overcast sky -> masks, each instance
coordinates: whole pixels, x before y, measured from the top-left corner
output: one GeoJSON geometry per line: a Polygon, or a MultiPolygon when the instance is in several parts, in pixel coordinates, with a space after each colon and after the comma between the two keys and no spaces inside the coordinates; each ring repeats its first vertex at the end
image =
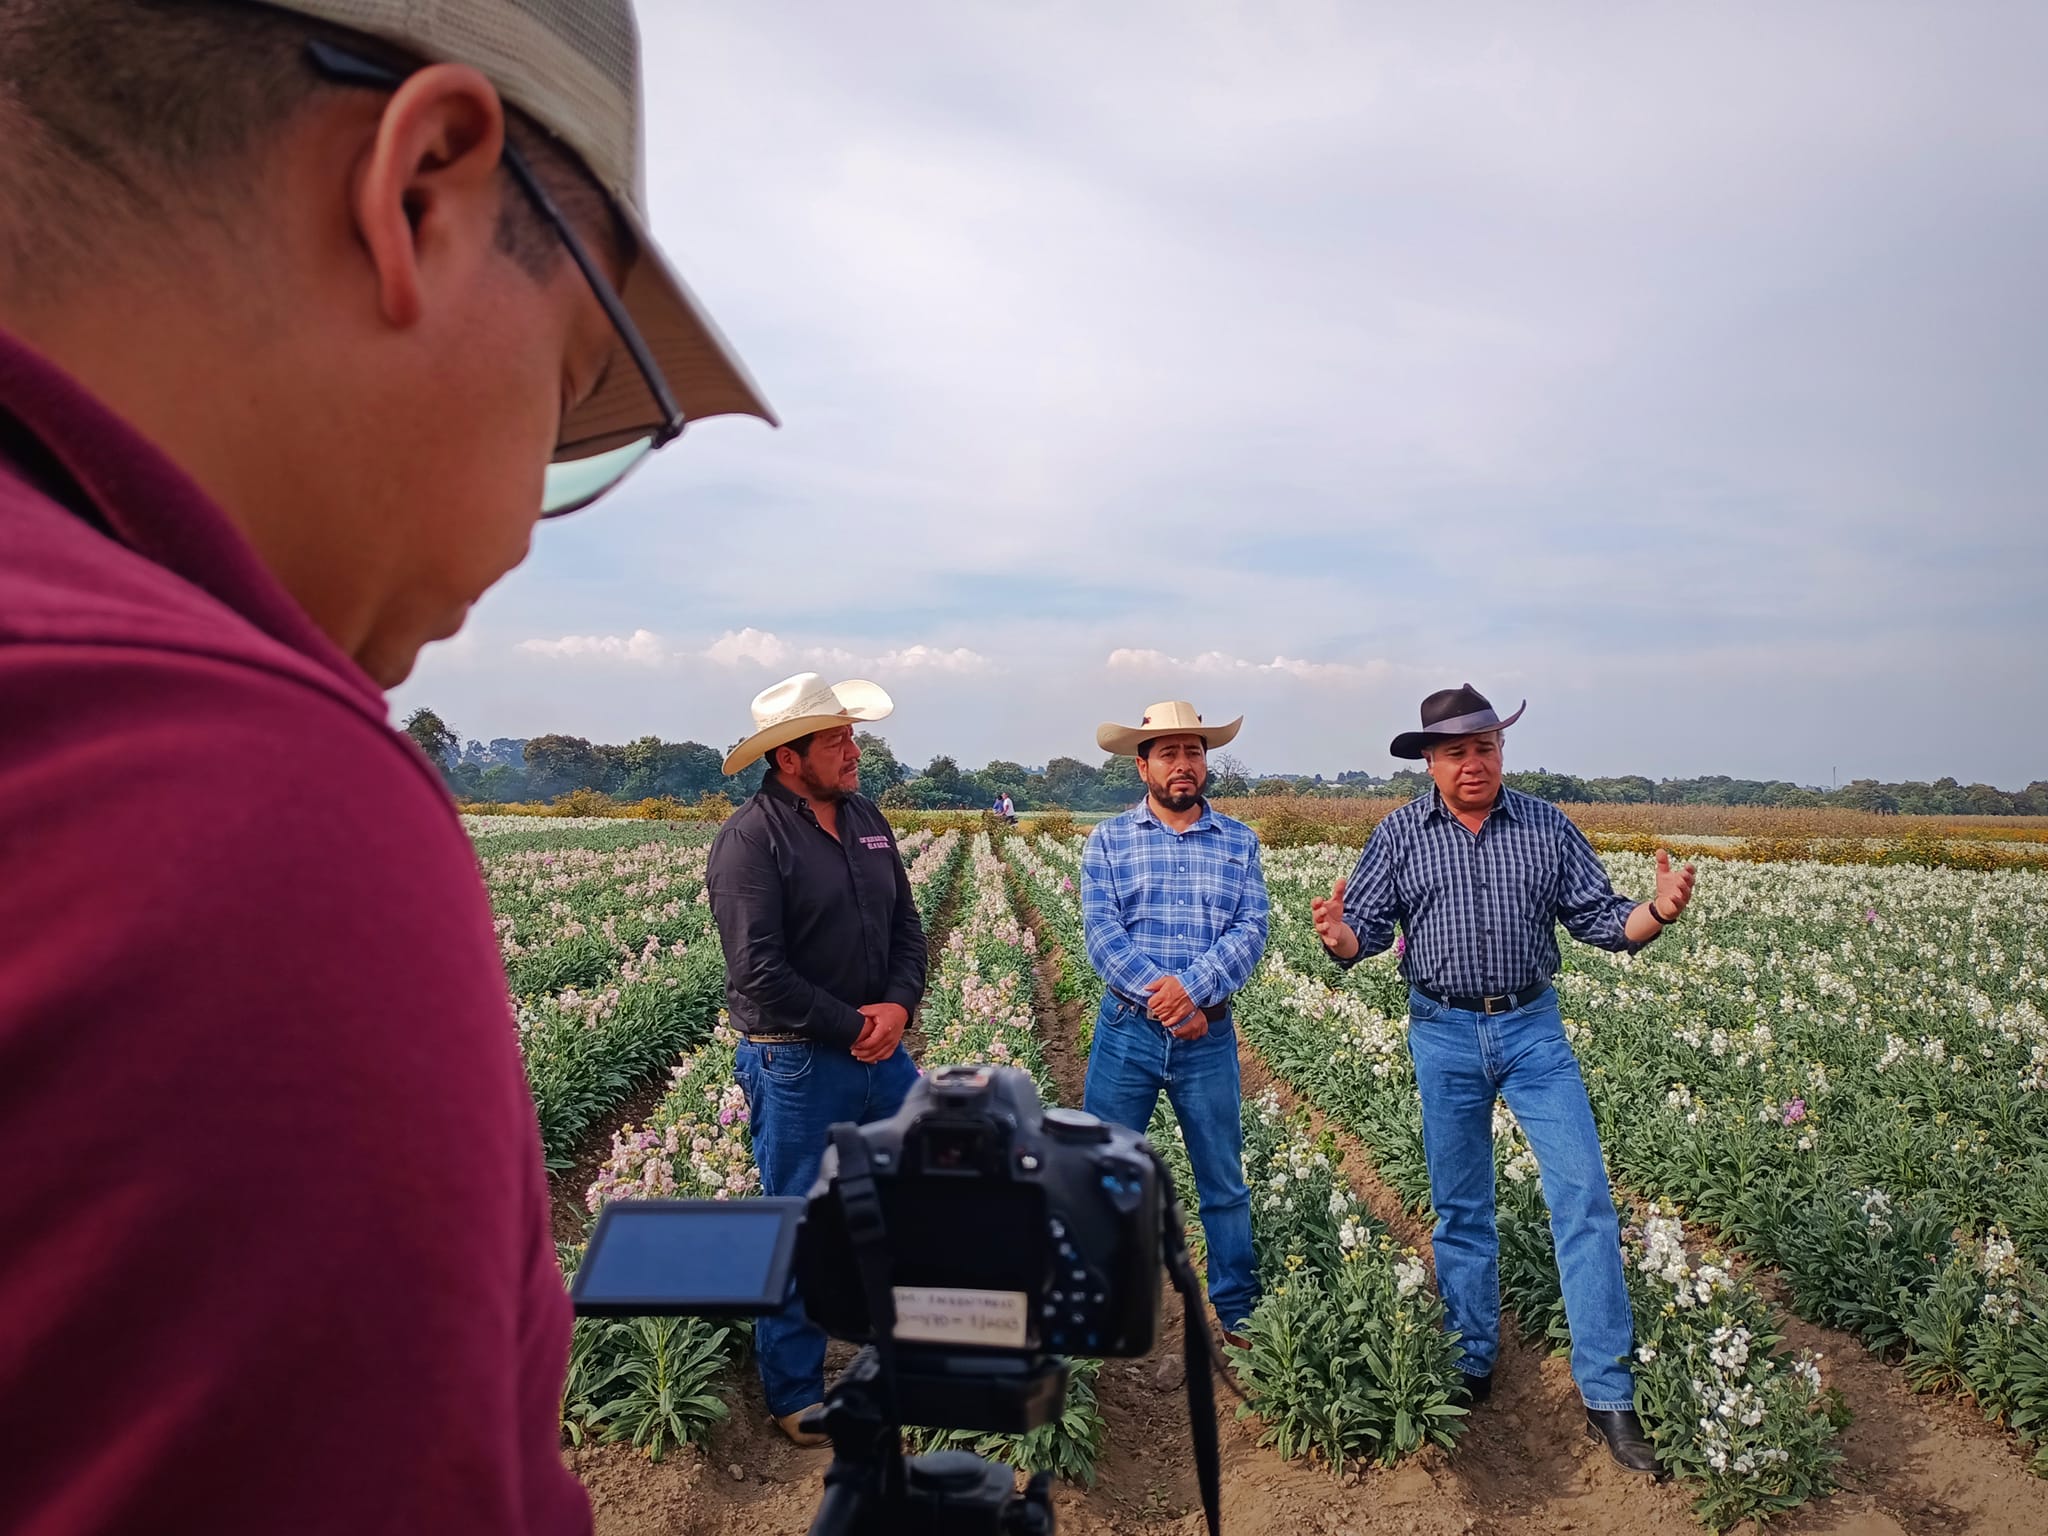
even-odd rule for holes
{"type": "Polygon", "coordinates": [[[1094,726],[1170,696],[1248,721],[1235,749],[1255,771],[1391,770],[1385,746],[1429,690],[1466,681],[1527,716],[1510,737],[1510,766],[1795,778],[2048,779],[2048,173],[2048,5],[1375,6],[1332,3],[722,5],[644,0],[653,217],[663,239],[785,421],[706,420],[598,508],[539,531],[533,555],[393,699],[397,712],[430,702],[465,736],[738,738],[755,691],[799,668],[877,678],[899,703],[883,730],[906,759],[1095,757],[1094,726]]]}

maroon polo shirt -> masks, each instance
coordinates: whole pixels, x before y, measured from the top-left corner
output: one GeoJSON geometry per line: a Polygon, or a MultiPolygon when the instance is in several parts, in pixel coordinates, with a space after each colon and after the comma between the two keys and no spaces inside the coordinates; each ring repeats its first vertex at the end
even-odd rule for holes
{"type": "Polygon", "coordinates": [[[309,621],[210,499],[158,450],[46,361],[0,334],[0,1530],[15,1536],[151,1531],[233,1536],[588,1532],[587,1498],[559,1455],[558,1409],[571,1323],[552,1248],[543,1160],[473,851],[432,768],[388,721],[379,689],[309,621]]]}

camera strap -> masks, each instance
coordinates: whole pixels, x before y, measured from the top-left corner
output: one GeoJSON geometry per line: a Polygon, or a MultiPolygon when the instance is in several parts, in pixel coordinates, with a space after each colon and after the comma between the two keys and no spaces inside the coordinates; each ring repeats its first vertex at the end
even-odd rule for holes
{"type": "Polygon", "coordinates": [[[837,1155],[837,1187],[846,1229],[865,1297],[879,1365],[884,1407],[891,1422],[895,1421],[895,1311],[889,1275],[885,1220],[866,1142],[855,1124],[841,1123],[831,1126],[830,1136],[837,1155]]]}
{"type": "Polygon", "coordinates": [[[1197,1475],[1209,1536],[1220,1536],[1220,1457],[1212,1376],[1213,1357],[1203,1315],[1205,1306],[1200,1281],[1194,1270],[1185,1240],[1184,1221],[1172,1175],[1156,1151],[1148,1146],[1165,1198],[1162,1208],[1162,1250],[1168,1274],[1183,1303],[1183,1334],[1184,1370],[1197,1475]]]}

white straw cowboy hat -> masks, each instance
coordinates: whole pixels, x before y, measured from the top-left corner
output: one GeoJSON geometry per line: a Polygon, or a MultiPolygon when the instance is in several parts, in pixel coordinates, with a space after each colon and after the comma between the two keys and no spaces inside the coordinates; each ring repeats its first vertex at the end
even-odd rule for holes
{"type": "Polygon", "coordinates": [[[1209,726],[1190,702],[1175,700],[1156,703],[1147,708],[1139,725],[1133,728],[1106,722],[1097,728],[1097,742],[1103,750],[1119,756],[1134,756],[1142,743],[1166,735],[1194,734],[1200,736],[1209,750],[1220,747],[1234,739],[1242,725],[1242,716],[1223,725],[1209,726]]]}
{"type": "Polygon", "coordinates": [[[778,683],[756,695],[751,706],[755,732],[732,750],[724,760],[723,771],[729,776],[780,746],[817,731],[831,729],[851,723],[880,721],[893,711],[893,702],[887,692],[873,682],[857,679],[828,684],[818,673],[804,672],[778,683]]]}

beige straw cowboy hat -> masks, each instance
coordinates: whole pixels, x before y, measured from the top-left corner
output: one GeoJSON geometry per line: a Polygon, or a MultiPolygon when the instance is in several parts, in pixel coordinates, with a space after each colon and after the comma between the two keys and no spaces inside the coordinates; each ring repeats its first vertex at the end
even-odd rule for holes
{"type": "Polygon", "coordinates": [[[724,760],[723,771],[728,777],[777,747],[817,731],[835,728],[849,723],[880,721],[893,711],[893,702],[885,690],[873,682],[857,679],[828,684],[818,673],[802,672],[756,694],[751,707],[755,732],[732,750],[724,760]]]}
{"type": "Polygon", "coordinates": [[[1209,727],[1190,702],[1177,700],[1155,703],[1147,708],[1139,725],[1133,728],[1105,722],[1097,730],[1098,745],[1105,751],[1121,756],[1135,756],[1140,744],[1161,736],[1187,734],[1200,735],[1208,749],[1220,747],[1234,739],[1242,725],[1242,716],[1222,725],[1209,727]]]}

